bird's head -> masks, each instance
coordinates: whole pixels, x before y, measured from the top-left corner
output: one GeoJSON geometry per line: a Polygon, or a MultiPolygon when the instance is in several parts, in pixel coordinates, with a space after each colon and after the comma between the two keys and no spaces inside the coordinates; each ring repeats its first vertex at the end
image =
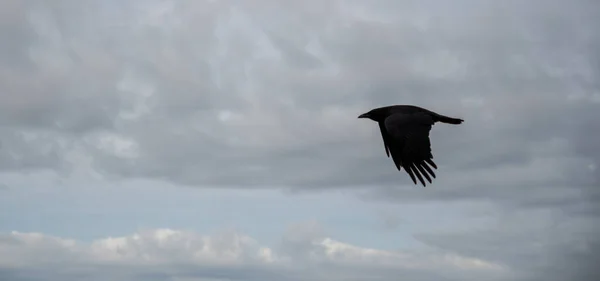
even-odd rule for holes
{"type": "Polygon", "coordinates": [[[358,116],[358,118],[365,118],[378,122],[385,120],[385,118],[389,115],[387,111],[382,109],[374,109],[370,111],[369,111],[358,116]]]}

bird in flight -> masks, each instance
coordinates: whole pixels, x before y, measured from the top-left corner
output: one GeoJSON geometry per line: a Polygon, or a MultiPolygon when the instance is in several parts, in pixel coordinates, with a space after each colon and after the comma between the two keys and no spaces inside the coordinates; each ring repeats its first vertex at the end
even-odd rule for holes
{"type": "Polygon", "coordinates": [[[358,118],[368,118],[378,123],[381,133],[385,150],[388,157],[392,157],[394,163],[400,172],[402,166],[416,186],[418,179],[425,188],[426,184],[423,178],[424,176],[429,183],[433,183],[431,177],[437,177],[431,168],[437,169],[437,165],[434,163],[429,135],[430,130],[435,123],[439,122],[458,125],[464,121],[463,119],[448,117],[420,107],[412,105],[392,105],[373,109],[365,113],[361,114],[358,118]]]}

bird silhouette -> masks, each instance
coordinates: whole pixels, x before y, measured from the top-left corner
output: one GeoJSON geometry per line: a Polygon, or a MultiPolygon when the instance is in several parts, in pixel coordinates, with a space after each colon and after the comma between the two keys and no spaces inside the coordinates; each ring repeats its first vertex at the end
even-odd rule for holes
{"type": "Polygon", "coordinates": [[[433,159],[429,134],[432,127],[436,122],[458,125],[465,121],[462,119],[449,117],[434,112],[424,108],[412,105],[393,105],[383,107],[375,108],[357,117],[370,119],[378,123],[381,133],[386,153],[388,157],[392,157],[394,163],[399,171],[403,168],[411,178],[415,185],[417,185],[417,178],[425,188],[426,184],[423,176],[429,183],[433,183],[431,177],[435,178],[436,176],[432,168],[438,169],[433,159]]]}

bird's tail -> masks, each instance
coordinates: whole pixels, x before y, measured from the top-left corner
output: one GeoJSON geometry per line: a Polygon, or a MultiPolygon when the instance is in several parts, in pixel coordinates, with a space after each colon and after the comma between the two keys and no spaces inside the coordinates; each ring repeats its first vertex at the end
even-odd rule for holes
{"type": "Polygon", "coordinates": [[[450,117],[438,114],[437,115],[437,121],[444,123],[453,124],[458,125],[465,121],[463,119],[455,118],[450,117]]]}

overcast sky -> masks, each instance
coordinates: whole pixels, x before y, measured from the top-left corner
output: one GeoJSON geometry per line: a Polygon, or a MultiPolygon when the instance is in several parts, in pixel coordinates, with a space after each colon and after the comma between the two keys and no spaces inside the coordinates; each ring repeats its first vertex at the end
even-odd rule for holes
{"type": "Polygon", "coordinates": [[[600,141],[600,2],[592,0],[452,0],[313,0],[291,1],[257,0],[240,1],[166,0],[0,0],[0,280],[15,281],[148,281],[245,281],[472,280],[557,281],[600,280],[600,153],[597,148],[600,141]],[[398,172],[385,153],[376,123],[356,117],[372,108],[392,104],[414,104],[466,121],[460,125],[436,124],[431,133],[433,154],[439,167],[434,183],[426,188],[415,186],[404,171],[398,172]]]}

